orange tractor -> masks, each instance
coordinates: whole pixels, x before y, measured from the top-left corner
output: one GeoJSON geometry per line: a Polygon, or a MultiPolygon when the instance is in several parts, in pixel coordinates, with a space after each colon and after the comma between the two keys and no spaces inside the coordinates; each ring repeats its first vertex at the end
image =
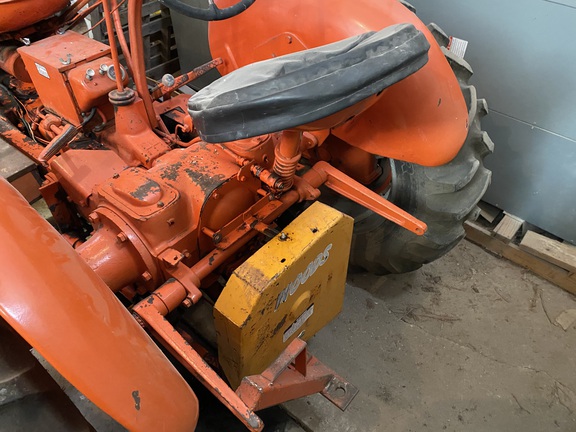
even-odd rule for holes
{"type": "Polygon", "coordinates": [[[264,428],[255,411],[318,391],[343,410],[356,394],[354,387],[306,351],[306,342],[341,311],[348,264],[376,273],[408,272],[445,254],[464,236],[462,222],[477,215],[476,205],[489,184],[490,175],[482,159],[492,151],[492,143],[479,124],[488,109],[468,81],[472,73],[467,63],[448,50],[449,38],[435,26],[423,26],[410,6],[395,0],[317,1],[308,4],[299,0],[220,0],[203,10],[177,0],[162,0],[165,5],[192,19],[206,20],[211,61],[150,87],[146,76],[141,18],[142,0],[78,0],[70,5],[68,0],[5,0],[0,2],[0,138],[37,163],[42,179],[41,192],[52,213],[52,227],[4,179],[0,183],[0,355],[0,396],[0,422],[38,422],[51,430],[90,430],[62,395],[45,396],[56,388],[29,354],[30,346],[82,393],[129,431],[187,431],[195,429],[199,411],[197,398],[175,367],[185,367],[253,432],[264,428]],[[108,33],[117,37],[109,46],[71,30],[96,7],[102,9],[108,33]],[[191,96],[176,91],[216,67],[222,77],[191,96]],[[129,45],[122,31],[118,7],[128,8],[129,45]],[[29,415],[33,408],[51,418],[29,415]]]}

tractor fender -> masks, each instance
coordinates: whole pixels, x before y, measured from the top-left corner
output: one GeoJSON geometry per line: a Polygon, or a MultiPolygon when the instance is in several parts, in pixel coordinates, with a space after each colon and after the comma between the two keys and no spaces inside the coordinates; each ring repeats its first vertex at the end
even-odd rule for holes
{"type": "MultiPolygon", "coordinates": [[[[424,33],[431,45],[428,63],[417,72],[389,88],[376,104],[332,132],[343,140],[370,153],[427,166],[435,166],[445,164],[454,158],[464,143],[468,132],[468,110],[457,80],[442,50],[428,29],[411,10],[396,0],[316,0],[312,2],[297,0],[268,0],[256,2],[239,16],[223,21],[211,22],[208,27],[209,46],[212,58],[224,58],[224,64],[219,67],[219,72],[224,75],[235,69],[257,61],[327,44],[369,31],[377,31],[394,24],[411,23],[424,33]]],[[[226,7],[238,0],[218,0],[218,7],[226,7]]]]}
{"type": "Polygon", "coordinates": [[[130,431],[193,431],[196,425],[198,416],[198,401],[192,390],[152,340],[110,290],[53,227],[37,213],[7,181],[0,178],[0,309],[0,316],[11,326],[63,376],[95,404],[130,431]]]}

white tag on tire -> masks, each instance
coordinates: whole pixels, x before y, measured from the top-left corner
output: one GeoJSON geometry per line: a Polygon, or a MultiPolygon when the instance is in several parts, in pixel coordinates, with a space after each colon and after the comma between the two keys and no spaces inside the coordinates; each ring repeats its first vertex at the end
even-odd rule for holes
{"type": "Polygon", "coordinates": [[[454,37],[451,36],[448,48],[452,53],[459,57],[463,59],[465,55],[467,49],[468,43],[468,41],[454,37]]]}

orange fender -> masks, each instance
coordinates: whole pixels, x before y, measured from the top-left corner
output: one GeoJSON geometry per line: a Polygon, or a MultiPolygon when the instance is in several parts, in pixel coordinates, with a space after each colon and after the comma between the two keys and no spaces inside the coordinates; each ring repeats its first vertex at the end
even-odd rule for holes
{"type": "MultiPolygon", "coordinates": [[[[310,3],[299,0],[261,0],[255,2],[249,9],[234,18],[220,22],[211,22],[209,26],[209,38],[210,50],[213,58],[222,57],[226,62],[218,69],[223,75],[239,67],[265,59],[327,44],[359,34],[400,23],[412,23],[425,34],[431,45],[428,64],[415,74],[389,88],[375,105],[343,126],[334,130],[334,134],[345,141],[370,153],[429,166],[441,165],[453,159],[463,144],[468,132],[468,111],[457,80],[435,39],[418,17],[396,0],[316,0],[310,3]]],[[[238,0],[219,0],[217,6],[228,6],[238,0]]]]}
{"type": "Polygon", "coordinates": [[[104,283],[66,242],[4,179],[0,179],[0,315],[61,374],[90,400],[130,431],[193,431],[196,425],[198,416],[198,402],[195,395],[181,376],[156,345],[104,283]]]}

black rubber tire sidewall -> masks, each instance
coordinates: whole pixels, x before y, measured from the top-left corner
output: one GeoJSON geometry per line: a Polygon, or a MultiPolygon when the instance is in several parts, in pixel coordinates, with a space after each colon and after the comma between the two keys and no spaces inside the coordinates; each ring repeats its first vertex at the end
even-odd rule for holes
{"type": "MultiPolygon", "coordinates": [[[[477,205],[490,183],[491,173],[484,165],[484,157],[493,152],[493,145],[487,134],[481,130],[480,120],[488,112],[485,100],[476,98],[476,89],[468,83],[472,73],[469,65],[463,60],[456,57],[443,47],[444,52],[458,79],[469,110],[469,133],[459,153],[450,163],[437,167],[426,167],[407,162],[390,160],[393,179],[387,199],[428,224],[428,230],[424,236],[418,236],[373,213],[356,214],[350,264],[378,274],[411,272],[441,257],[453,248],[465,235],[463,225],[465,221],[475,219],[479,212],[477,205]]],[[[434,24],[429,27],[440,44],[448,39],[434,24]]],[[[342,206],[335,203],[336,207],[347,207],[349,203],[342,206]]]]}

